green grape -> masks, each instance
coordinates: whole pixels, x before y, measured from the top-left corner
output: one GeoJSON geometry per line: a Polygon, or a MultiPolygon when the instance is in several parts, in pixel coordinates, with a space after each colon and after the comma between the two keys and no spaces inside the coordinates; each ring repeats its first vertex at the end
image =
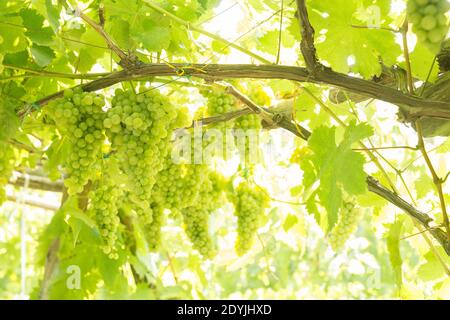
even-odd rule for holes
{"type": "Polygon", "coordinates": [[[103,96],[92,93],[83,92],[79,89],[73,90],[65,90],[63,97],[55,100],[49,103],[46,109],[46,113],[55,123],[58,130],[69,145],[70,149],[70,156],[66,158],[63,164],[67,178],[63,181],[70,195],[82,192],[84,187],[87,183],[95,174],[95,168],[99,165],[101,158],[101,152],[104,140],[103,129],[103,121],[105,114],[102,108],[104,104],[104,100],[103,96]]]}
{"type": "Polygon", "coordinates": [[[225,201],[223,192],[224,178],[214,172],[213,173],[206,168],[204,173],[207,178],[203,183],[200,191],[198,201],[192,205],[181,210],[185,227],[186,233],[191,241],[194,249],[195,249],[204,257],[208,259],[213,257],[216,253],[213,242],[209,232],[209,218],[212,212],[222,206],[225,201]]]}
{"type": "Polygon", "coordinates": [[[409,20],[413,25],[413,30],[417,36],[419,42],[424,43],[433,53],[437,53],[440,47],[440,43],[445,39],[448,31],[448,22],[445,15],[449,9],[449,3],[445,0],[408,0],[407,11],[409,20]]]}
{"type": "Polygon", "coordinates": [[[263,216],[268,203],[266,194],[264,189],[255,188],[248,182],[244,181],[238,185],[234,199],[235,211],[238,221],[238,236],[235,244],[235,248],[238,254],[241,255],[247,252],[253,245],[256,234],[258,229],[261,225],[261,219],[263,216]]]}
{"type": "Polygon", "coordinates": [[[345,201],[340,211],[340,215],[336,224],[333,228],[329,236],[329,242],[332,248],[336,252],[342,249],[346,242],[353,233],[355,232],[359,222],[361,210],[355,206],[355,202],[353,201],[345,201]]]}
{"type": "MultiPolygon", "coordinates": [[[[202,94],[208,99],[206,109],[206,116],[215,116],[226,113],[236,110],[236,104],[237,102],[235,98],[229,94],[226,93],[222,90],[213,90],[209,91],[203,91],[202,94]]],[[[229,120],[231,121],[220,122],[210,127],[225,131],[227,128],[232,128],[233,121],[229,120]]]]}
{"type": "Polygon", "coordinates": [[[8,182],[12,172],[14,163],[14,155],[13,148],[8,144],[4,142],[0,142],[0,205],[6,200],[6,196],[5,187],[8,182]]]}
{"type": "Polygon", "coordinates": [[[118,204],[122,195],[121,189],[108,182],[102,181],[102,185],[92,193],[89,210],[94,217],[100,230],[100,234],[103,240],[102,251],[112,259],[117,259],[118,255],[116,245],[118,230],[120,223],[120,219],[118,213],[118,204]]]}
{"type": "Polygon", "coordinates": [[[118,89],[112,100],[112,107],[108,110],[106,118],[103,123],[115,157],[119,160],[121,168],[128,177],[129,199],[135,211],[145,225],[152,223],[152,211],[150,207],[152,200],[152,191],[157,175],[164,167],[164,161],[167,157],[171,148],[171,133],[185,116],[179,114],[186,112],[185,108],[178,112],[166,97],[161,95],[156,89],[140,94],[136,94],[132,91],[123,91],[118,89]]]}

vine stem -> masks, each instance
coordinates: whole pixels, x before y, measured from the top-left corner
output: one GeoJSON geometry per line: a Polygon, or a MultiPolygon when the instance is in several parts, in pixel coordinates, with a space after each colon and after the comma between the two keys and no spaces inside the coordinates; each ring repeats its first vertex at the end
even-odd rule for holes
{"type": "Polygon", "coordinates": [[[408,88],[410,94],[414,94],[414,87],[413,82],[411,65],[410,60],[408,44],[407,38],[408,28],[408,21],[405,17],[405,20],[400,30],[402,36],[403,48],[403,52],[405,61],[407,78],[408,88]]]}
{"type": "Polygon", "coordinates": [[[171,256],[167,250],[166,252],[166,256],[167,254],[168,261],[173,277],[176,284],[178,284],[178,277],[175,271],[175,269],[173,264],[173,260],[171,256]]]}
{"type": "Polygon", "coordinates": [[[98,24],[93,20],[83,13],[77,8],[75,11],[76,15],[77,15],[88,24],[104,38],[107,45],[121,60],[122,61],[127,61],[128,57],[114,42],[111,38],[104,30],[102,26],[98,24]]]}
{"type": "Polygon", "coordinates": [[[254,53],[249,50],[244,48],[221,37],[202,29],[202,28],[195,26],[171,13],[155,4],[151,2],[147,2],[144,4],[153,9],[161,14],[182,25],[186,27],[191,30],[198,32],[215,40],[223,43],[230,47],[231,47],[244,53],[265,64],[271,64],[272,62],[254,53]]]}
{"type": "MultiPolygon", "coordinates": [[[[415,121],[418,138],[418,144],[417,149],[420,150],[431,173],[435,187],[436,187],[438,194],[443,217],[444,226],[446,230],[448,242],[450,240],[450,232],[449,219],[446,210],[446,206],[442,188],[443,181],[438,177],[426,150],[422,132],[422,128],[419,119],[415,121]]],[[[410,94],[414,94],[414,89],[411,65],[407,38],[408,28],[408,21],[406,18],[400,31],[402,36],[404,58],[405,60],[407,77],[408,87],[410,94]]],[[[425,234],[423,236],[433,252],[440,262],[447,274],[450,275],[450,271],[430,240],[425,234]]],[[[422,96],[427,82],[430,75],[436,59],[435,57],[432,64],[421,93],[422,96]]],[[[422,232],[422,228],[415,220],[416,227],[422,232]]],[[[408,191],[409,190],[404,182],[402,175],[399,174],[408,191]]]]}
{"type": "Polygon", "coordinates": [[[444,195],[442,187],[443,181],[437,174],[429,156],[426,149],[423,137],[421,124],[418,119],[415,123],[418,139],[418,147],[421,152],[426,163],[432,176],[435,187],[438,193],[443,219],[443,223],[447,233],[448,240],[450,241],[450,225],[448,216],[446,206],[444,195]]]}
{"type": "Polygon", "coordinates": [[[282,35],[283,18],[284,4],[284,0],[281,0],[280,9],[280,22],[279,27],[278,42],[278,46],[277,51],[276,60],[275,64],[279,64],[280,58],[281,49],[282,35]]]}

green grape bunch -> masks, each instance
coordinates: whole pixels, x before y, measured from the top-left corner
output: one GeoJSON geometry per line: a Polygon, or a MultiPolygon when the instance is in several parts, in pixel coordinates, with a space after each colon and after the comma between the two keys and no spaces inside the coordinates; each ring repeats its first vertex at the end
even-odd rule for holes
{"type": "Polygon", "coordinates": [[[150,251],[156,251],[159,249],[161,242],[161,229],[164,223],[164,208],[158,204],[152,203],[151,207],[152,215],[152,222],[148,224],[144,225],[144,232],[147,242],[150,251]]]}
{"type": "Polygon", "coordinates": [[[92,93],[84,92],[80,89],[73,90],[69,89],[64,91],[64,96],[49,103],[46,110],[48,115],[54,122],[63,139],[70,145],[70,154],[63,164],[67,177],[64,182],[69,194],[77,194],[82,192],[84,187],[94,174],[96,166],[100,164],[102,147],[104,142],[103,126],[103,122],[105,115],[103,108],[105,101],[103,96],[92,93]]]}
{"type": "Polygon", "coordinates": [[[200,164],[176,164],[167,159],[167,167],[158,173],[157,180],[153,190],[153,197],[157,203],[170,210],[177,212],[185,208],[190,206],[198,200],[199,193],[205,178],[206,165],[200,164]]]}
{"type": "Polygon", "coordinates": [[[102,180],[102,184],[92,193],[89,207],[89,211],[96,221],[103,241],[102,250],[109,258],[114,259],[118,258],[117,248],[116,244],[118,237],[118,232],[120,224],[119,211],[120,198],[122,197],[122,189],[102,180]]]}
{"type": "Polygon", "coordinates": [[[413,25],[413,32],[417,35],[418,41],[424,43],[433,53],[437,53],[440,48],[440,44],[446,37],[448,30],[448,21],[446,15],[450,7],[447,0],[408,0],[407,7],[407,11],[409,20],[413,25]]]}
{"type": "Polygon", "coordinates": [[[242,255],[252,248],[258,228],[261,227],[261,221],[268,203],[267,194],[264,189],[255,186],[246,181],[244,181],[238,185],[234,199],[235,211],[238,221],[238,226],[237,231],[238,235],[235,244],[236,252],[240,255],[242,255]]]}
{"type": "Polygon", "coordinates": [[[208,259],[213,258],[216,253],[213,240],[209,231],[209,219],[212,212],[220,208],[225,202],[224,191],[225,178],[221,176],[217,173],[209,170],[209,168],[203,166],[201,167],[204,171],[203,174],[207,177],[202,184],[198,199],[200,199],[192,205],[181,210],[185,227],[185,231],[193,246],[202,256],[208,259]]]}
{"type": "Polygon", "coordinates": [[[163,96],[156,90],[152,90],[145,93],[137,94],[133,91],[123,91],[118,88],[112,101],[112,106],[108,111],[103,123],[115,157],[119,160],[122,169],[129,179],[129,185],[130,189],[129,198],[136,212],[146,225],[152,221],[150,206],[152,199],[152,189],[156,181],[156,176],[164,167],[164,162],[170,150],[171,132],[180,125],[186,117],[178,111],[170,102],[168,98],[163,96]]]}
{"type": "Polygon", "coordinates": [[[351,200],[352,201],[344,201],[344,202],[340,210],[340,215],[336,224],[331,231],[329,235],[329,242],[333,250],[336,252],[343,249],[347,241],[350,237],[356,230],[361,217],[361,209],[355,205],[355,201],[351,200]]]}
{"type": "MultiPolygon", "coordinates": [[[[222,90],[214,90],[210,91],[203,91],[203,96],[207,97],[206,116],[215,116],[230,112],[236,110],[236,105],[237,103],[236,98],[227,93],[222,90]]],[[[230,121],[221,122],[216,124],[211,127],[221,130],[225,130],[233,127],[231,119],[230,121]]]]}

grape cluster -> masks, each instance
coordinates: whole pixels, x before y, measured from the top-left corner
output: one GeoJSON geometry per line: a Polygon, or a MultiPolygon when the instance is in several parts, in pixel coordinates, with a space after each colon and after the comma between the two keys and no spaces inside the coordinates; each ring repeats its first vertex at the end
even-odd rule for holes
{"type": "Polygon", "coordinates": [[[93,93],[83,92],[81,89],[69,90],[64,91],[64,97],[54,100],[48,104],[48,116],[53,119],[63,139],[67,139],[67,142],[70,146],[70,154],[64,164],[67,176],[64,182],[67,188],[69,194],[76,194],[82,192],[84,187],[93,174],[95,168],[101,158],[101,149],[104,141],[103,128],[103,121],[105,114],[102,109],[105,104],[104,97],[93,93]]]}
{"type": "Polygon", "coordinates": [[[409,0],[407,6],[408,15],[409,19],[413,25],[413,30],[417,36],[419,41],[424,43],[429,49],[435,53],[439,52],[440,44],[446,36],[448,31],[448,23],[446,15],[449,9],[449,4],[447,0],[409,0]]]}
{"type": "Polygon", "coordinates": [[[354,201],[345,201],[340,211],[340,215],[337,224],[333,228],[329,236],[329,242],[333,250],[336,252],[342,249],[349,238],[356,230],[358,223],[360,219],[360,209],[356,207],[354,201]]]}
{"type": "Polygon", "coordinates": [[[224,203],[223,187],[224,183],[224,178],[214,172],[208,170],[203,173],[208,177],[203,183],[199,195],[199,200],[193,204],[193,205],[183,209],[182,212],[186,232],[193,245],[194,249],[198,250],[203,257],[208,258],[212,258],[215,254],[214,244],[209,232],[209,218],[212,212],[221,207],[224,203]]]}
{"type": "MultiPolygon", "coordinates": [[[[226,113],[230,112],[236,109],[236,99],[232,96],[226,93],[222,90],[213,90],[211,91],[202,91],[203,95],[207,97],[207,101],[206,112],[207,116],[215,116],[226,113]]],[[[233,121],[226,121],[224,122],[220,122],[212,126],[217,129],[224,131],[233,127],[233,121]]]]}
{"type": "Polygon", "coordinates": [[[123,91],[118,88],[112,102],[112,107],[108,110],[104,125],[115,156],[119,161],[124,172],[129,177],[130,199],[136,212],[145,224],[152,222],[150,206],[152,199],[152,189],[156,181],[156,176],[164,167],[164,162],[170,149],[170,141],[172,130],[178,126],[184,117],[179,115],[175,108],[168,99],[155,90],[140,94],[136,94],[132,91],[123,91]]]}
{"type": "Polygon", "coordinates": [[[210,91],[204,94],[208,97],[207,112],[209,116],[217,115],[229,112],[235,110],[236,103],[236,99],[232,96],[222,91],[210,91]]]}
{"type": "Polygon", "coordinates": [[[8,144],[4,142],[0,142],[0,204],[6,200],[6,194],[4,188],[8,182],[10,176],[12,172],[13,168],[14,153],[12,147],[8,144]]]}
{"type": "Polygon", "coordinates": [[[119,211],[119,205],[122,194],[122,189],[103,181],[103,182],[92,194],[89,210],[93,216],[94,216],[100,231],[103,241],[102,251],[112,259],[117,259],[118,255],[116,245],[118,230],[120,224],[119,211]]]}
{"type": "Polygon", "coordinates": [[[238,219],[238,236],[235,244],[235,248],[238,254],[241,255],[247,252],[253,245],[257,230],[261,225],[261,219],[263,216],[268,203],[266,194],[263,189],[256,189],[248,182],[244,181],[238,185],[234,201],[235,209],[235,214],[238,219]]]}
{"type": "Polygon", "coordinates": [[[151,251],[155,251],[159,248],[161,241],[161,228],[164,223],[164,208],[161,206],[154,203],[151,205],[152,217],[152,222],[144,226],[144,231],[148,246],[151,251]]]}
{"type": "Polygon", "coordinates": [[[185,164],[176,164],[168,160],[166,168],[158,173],[157,180],[153,190],[153,200],[164,207],[173,211],[177,211],[189,206],[196,202],[198,198],[200,189],[202,187],[205,176],[205,165],[185,164]]]}

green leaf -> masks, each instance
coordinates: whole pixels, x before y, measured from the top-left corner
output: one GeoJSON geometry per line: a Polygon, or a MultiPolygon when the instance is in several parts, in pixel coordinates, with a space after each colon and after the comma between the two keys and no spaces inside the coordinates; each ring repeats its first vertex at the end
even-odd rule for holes
{"type": "Polygon", "coordinates": [[[170,43],[170,31],[168,27],[154,26],[146,27],[143,31],[138,34],[134,34],[134,38],[139,41],[143,44],[144,48],[150,51],[160,51],[167,48],[170,43]]]}
{"type": "Polygon", "coordinates": [[[388,229],[387,238],[387,246],[391,265],[394,271],[397,286],[401,288],[402,282],[402,258],[400,252],[400,240],[401,232],[403,224],[403,219],[399,219],[394,223],[389,225],[388,229]]]}
{"type": "MultiPolygon", "coordinates": [[[[414,77],[416,77],[419,79],[426,80],[429,73],[430,73],[429,81],[431,82],[435,80],[438,74],[439,68],[437,63],[433,63],[435,55],[430,52],[422,43],[418,43],[414,49],[410,54],[411,71],[414,77]],[[432,65],[434,67],[431,69],[432,65]]],[[[400,66],[404,67],[405,65],[403,61],[400,66]]]]}
{"type": "Polygon", "coordinates": [[[32,42],[41,45],[49,45],[52,41],[53,35],[53,31],[51,27],[43,27],[44,20],[45,20],[43,16],[39,14],[36,10],[32,9],[22,9],[20,12],[23,22],[23,24],[27,31],[25,34],[32,42]]]}
{"type": "Polygon", "coordinates": [[[427,172],[424,172],[420,174],[418,178],[414,180],[414,183],[417,196],[420,199],[424,198],[428,193],[433,192],[435,187],[433,182],[431,178],[425,173],[427,172]]]}
{"type": "Polygon", "coordinates": [[[283,228],[286,232],[290,230],[294,225],[298,223],[298,218],[296,215],[290,214],[289,214],[284,221],[283,226],[283,228]]]}
{"type": "Polygon", "coordinates": [[[0,52],[16,52],[24,50],[27,48],[27,40],[24,34],[25,29],[22,26],[22,18],[16,16],[7,18],[2,16],[2,22],[0,29],[0,37],[4,40],[0,44],[0,52]]]}
{"type": "Polygon", "coordinates": [[[122,19],[113,19],[109,25],[108,32],[115,41],[120,48],[125,49],[131,49],[135,46],[132,38],[130,34],[130,27],[129,22],[122,19]]]}
{"type": "Polygon", "coordinates": [[[365,159],[361,154],[354,152],[351,148],[352,144],[362,139],[370,136],[373,132],[372,128],[366,124],[360,124],[356,125],[354,121],[346,127],[343,139],[339,145],[336,145],[336,127],[319,127],[314,130],[308,142],[309,147],[314,153],[306,157],[305,161],[302,161],[301,166],[305,173],[305,178],[308,178],[307,185],[311,185],[312,177],[312,172],[316,172],[315,180],[319,180],[318,195],[323,206],[327,209],[328,217],[328,231],[336,224],[338,211],[342,204],[342,188],[351,195],[363,194],[366,190],[366,175],[363,169],[365,159]],[[308,161],[313,164],[315,170],[304,171],[309,165],[308,161]]]}
{"type": "Polygon", "coordinates": [[[29,57],[28,53],[29,52],[26,50],[14,53],[9,53],[5,54],[4,58],[4,62],[5,64],[9,64],[15,66],[23,67],[27,66],[29,57]]]}
{"type": "MultiPolygon", "coordinates": [[[[263,50],[275,56],[278,50],[279,36],[279,31],[280,30],[277,29],[266,32],[262,37],[258,38],[259,45],[258,48],[259,50],[263,50]]],[[[296,42],[294,37],[289,33],[285,32],[281,32],[281,46],[284,47],[289,48],[293,47],[296,42]]]]}
{"type": "Polygon", "coordinates": [[[443,267],[436,257],[432,252],[428,252],[425,256],[427,262],[421,265],[418,270],[417,275],[424,281],[432,281],[440,278],[446,275],[443,267]]]}
{"type": "MultiPolygon", "coordinates": [[[[367,9],[375,6],[379,8],[380,26],[389,26],[390,20],[388,14],[390,10],[390,0],[363,0],[359,1],[337,0],[331,5],[327,1],[319,0],[310,0],[308,6],[311,22],[316,32],[316,45],[318,56],[330,63],[331,67],[337,71],[346,73],[350,71],[360,73],[363,77],[368,78],[381,73],[381,67],[378,59],[382,57],[384,63],[388,65],[394,64],[401,53],[401,48],[395,41],[395,33],[382,30],[363,28],[355,28],[351,25],[367,26],[369,21],[362,21],[361,6],[367,9]],[[355,61],[354,65],[350,66],[347,59],[352,56],[355,61]]],[[[372,21],[377,24],[377,21],[372,21]]]]}
{"type": "Polygon", "coordinates": [[[62,6],[60,2],[56,2],[58,3],[53,5],[52,0],[46,0],[45,4],[47,13],[48,20],[50,24],[54,31],[57,31],[59,27],[59,21],[61,6],[62,6]]]}
{"type": "Polygon", "coordinates": [[[69,156],[70,152],[70,143],[64,138],[60,139],[56,136],[51,145],[46,152],[48,159],[45,164],[44,168],[48,173],[50,179],[55,180],[59,178],[61,174],[58,168],[59,164],[63,163],[65,159],[69,156]]]}
{"type": "Polygon", "coordinates": [[[36,62],[39,66],[44,67],[50,64],[55,57],[55,55],[54,51],[50,48],[45,46],[41,46],[34,44],[31,48],[31,53],[34,58],[36,62]]]}
{"type": "Polygon", "coordinates": [[[9,102],[3,101],[3,104],[0,98],[0,122],[2,127],[0,131],[0,141],[6,141],[14,136],[19,126],[19,120],[17,115],[15,111],[14,105],[9,102]]]}

